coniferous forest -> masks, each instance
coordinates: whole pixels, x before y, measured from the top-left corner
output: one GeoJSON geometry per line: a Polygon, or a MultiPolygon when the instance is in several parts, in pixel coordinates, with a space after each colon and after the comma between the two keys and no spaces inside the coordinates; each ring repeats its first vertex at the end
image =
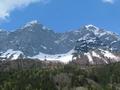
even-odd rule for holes
{"type": "MultiPolygon", "coordinates": [[[[0,90],[120,90],[120,63],[114,63],[106,65],[93,65],[95,66],[90,65],[85,67],[81,67],[80,65],[71,63],[67,64],[58,64],[58,66],[56,62],[55,64],[49,63],[49,64],[41,62],[39,63],[41,64],[37,65],[35,63],[29,66],[29,68],[25,66],[25,62],[23,62],[23,66],[20,66],[21,64],[19,66],[19,68],[15,67],[15,61],[14,64],[14,69],[9,66],[10,64],[7,63],[7,68],[5,65],[4,68],[6,67],[7,69],[0,70],[0,90]]],[[[28,62],[29,64],[31,63],[29,62],[28,62]]],[[[3,67],[2,65],[1,68],[3,67]]]]}

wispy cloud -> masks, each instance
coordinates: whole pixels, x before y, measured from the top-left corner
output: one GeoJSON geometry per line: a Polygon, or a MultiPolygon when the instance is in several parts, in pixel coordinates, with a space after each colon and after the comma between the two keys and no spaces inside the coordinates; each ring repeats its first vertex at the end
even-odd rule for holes
{"type": "Polygon", "coordinates": [[[101,0],[105,3],[114,4],[115,2],[115,0],[101,0]]]}
{"type": "Polygon", "coordinates": [[[0,22],[2,20],[6,20],[8,17],[9,19],[10,13],[16,9],[18,9],[26,7],[31,4],[34,3],[40,2],[43,3],[48,3],[49,0],[0,0],[0,22]]]}

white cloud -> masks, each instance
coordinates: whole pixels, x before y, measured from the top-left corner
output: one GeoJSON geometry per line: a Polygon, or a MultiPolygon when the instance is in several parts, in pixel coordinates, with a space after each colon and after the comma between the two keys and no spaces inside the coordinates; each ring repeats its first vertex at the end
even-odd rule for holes
{"type": "Polygon", "coordinates": [[[105,3],[114,4],[115,0],[101,0],[105,3]]]}
{"type": "Polygon", "coordinates": [[[11,12],[15,10],[16,9],[24,8],[25,7],[33,3],[42,2],[42,3],[46,3],[50,0],[0,0],[0,21],[3,20],[7,20],[5,19],[9,18],[11,12]]]}

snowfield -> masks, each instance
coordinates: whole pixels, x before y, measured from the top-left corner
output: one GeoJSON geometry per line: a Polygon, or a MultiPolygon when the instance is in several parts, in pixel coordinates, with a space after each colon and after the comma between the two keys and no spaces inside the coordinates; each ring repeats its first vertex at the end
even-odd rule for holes
{"type": "MultiPolygon", "coordinates": [[[[30,57],[31,56],[26,56],[22,53],[24,52],[19,51],[15,51],[11,49],[7,50],[7,51],[3,53],[1,52],[2,53],[0,57],[1,58],[5,58],[2,60],[15,60],[21,57],[19,56],[22,55],[23,57],[23,58],[38,59],[42,61],[47,60],[47,61],[51,61],[55,62],[53,61],[57,62],[55,61],[61,62],[66,64],[71,61],[72,61],[73,54],[74,50],[73,49],[67,53],[63,54],[58,54],[52,55],[41,53],[41,52],[37,55],[30,57]]],[[[105,50],[100,49],[97,51],[92,51],[79,55],[79,58],[82,59],[81,56],[82,55],[87,56],[88,60],[91,64],[95,64],[94,63],[93,57],[95,57],[99,59],[105,61],[103,62],[107,63],[106,57],[108,59],[111,59],[115,61],[116,62],[120,61],[120,57],[117,56],[110,52],[105,50]]]]}
{"type": "Polygon", "coordinates": [[[67,62],[72,61],[72,56],[73,50],[69,51],[69,52],[65,54],[61,54],[51,55],[45,54],[40,52],[39,54],[32,57],[28,57],[34,59],[45,60],[46,59],[48,61],[59,61],[65,63],[69,63],[67,62]]]}

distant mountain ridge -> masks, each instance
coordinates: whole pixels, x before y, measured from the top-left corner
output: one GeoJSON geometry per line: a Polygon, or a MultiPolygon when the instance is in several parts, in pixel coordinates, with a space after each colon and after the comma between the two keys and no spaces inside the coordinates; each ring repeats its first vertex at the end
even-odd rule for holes
{"type": "Polygon", "coordinates": [[[61,33],[57,33],[52,30],[49,29],[43,25],[38,22],[39,21],[34,20],[34,21],[29,22],[24,26],[12,32],[4,31],[1,30],[0,33],[0,43],[1,41],[0,48],[1,56],[3,56],[3,54],[10,50],[13,51],[18,51],[22,53],[26,56],[33,57],[39,54],[39,53],[43,53],[51,55],[59,54],[63,54],[66,53],[75,48],[76,44],[76,41],[79,41],[79,43],[86,42],[86,44],[85,44],[87,47],[83,48],[81,45],[81,49],[84,49],[82,52],[84,52],[84,50],[87,54],[92,47],[92,50],[96,48],[96,49],[100,49],[104,50],[109,51],[112,53],[116,52],[120,52],[120,36],[116,34],[105,30],[97,27],[93,25],[87,25],[83,26],[77,30],[61,33]],[[87,52],[86,51],[87,49],[87,52]]]}

